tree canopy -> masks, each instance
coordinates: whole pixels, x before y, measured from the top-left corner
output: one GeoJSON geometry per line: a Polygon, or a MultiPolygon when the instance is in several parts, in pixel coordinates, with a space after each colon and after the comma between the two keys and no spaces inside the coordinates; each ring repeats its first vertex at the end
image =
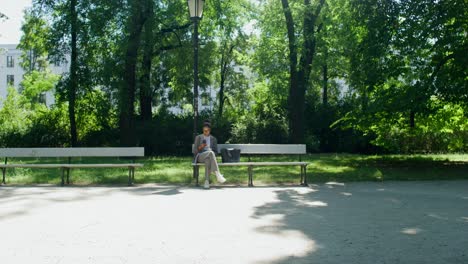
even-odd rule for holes
{"type": "MultiPolygon", "coordinates": [[[[202,114],[201,121],[210,118],[220,141],[251,143],[306,143],[309,151],[362,152],[441,152],[468,151],[468,68],[468,42],[468,3],[464,0],[243,0],[235,1],[207,0],[200,26],[200,86],[202,101],[211,100],[208,95],[212,90],[217,95],[202,114]]],[[[178,146],[184,146],[182,153],[190,152],[192,107],[193,63],[192,25],[185,0],[172,1],[162,0],[93,1],[85,0],[34,0],[32,9],[26,10],[20,47],[23,51],[22,65],[28,73],[23,84],[25,97],[32,98],[40,89],[30,81],[43,77],[50,82],[45,72],[49,63],[68,61],[69,73],[55,81],[56,104],[49,109],[51,115],[66,114],[68,133],[54,145],[101,145],[144,146],[149,154],[179,153],[178,146]]],[[[5,106],[16,104],[17,95],[10,95],[5,106]]],[[[18,137],[26,137],[29,132],[24,128],[18,137]]]]}

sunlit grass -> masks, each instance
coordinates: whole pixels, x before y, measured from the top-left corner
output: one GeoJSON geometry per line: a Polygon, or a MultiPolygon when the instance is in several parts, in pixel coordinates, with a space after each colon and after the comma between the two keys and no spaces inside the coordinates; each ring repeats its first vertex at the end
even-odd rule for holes
{"type": "MultiPolygon", "coordinates": [[[[468,155],[464,154],[418,155],[395,155],[371,156],[348,154],[311,154],[302,156],[302,160],[310,163],[308,167],[308,176],[309,182],[324,182],[335,181],[339,182],[360,181],[414,180],[437,180],[468,179],[468,155]]],[[[136,160],[136,162],[143,163],[144,167],[136,170],[135,178],[136,184],[149,183],[179,184],[184,185],[193,183],[191,162],[193,157],[180,157],[165,156],[161,157],[150,157],[136,160]]],[[[127,184],[128,170],[120,168],[104,169],[75,169],[71,171],[71,183],[79,185],[102,184],[123,185],[127,184]]],[[[267,167],[254,167],[254,184],[299,184],[300,170],[298,166],[269,166],[267,167]]],[[[23,169],[18,168],[7,170],[7,184],[60,184],[60,169],[23,169]]],[[[248,184],[247,167],[240,167],[222,167],[222,172],[230,184],[248,184]]],[[[127,163],[132,161],[127,159],[99,158],[83,158],[81,159],[73,159],[71,163],[127,163]]],[[[255,156],[251,157],[251,161],[298,161],[298,156],[255,156]]],[[[9,163],[56,163],[69,162],[65,159],[49,159],[8,159],[9,163]]],[[[204,176],[204,168],[200,168],[201,180],[204,176]]],[[[242,161],[248,161],[248,157],[242,155],[242,161]]]]}

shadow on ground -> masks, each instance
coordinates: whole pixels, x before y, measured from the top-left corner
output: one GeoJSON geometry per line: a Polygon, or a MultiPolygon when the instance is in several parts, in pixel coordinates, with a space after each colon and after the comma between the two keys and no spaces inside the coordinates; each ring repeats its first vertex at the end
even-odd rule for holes
{"type": "Polygon", "coordinates": [[[277,200],[257,207],[251,217],[255,219],[275,216],[277,220],[270,226],[263,226],[255,230],[260,233],[278,233],[295,231],[304,234],[314,246],[301,256],[290,256],[279,259],[266,261],[261,263],[289,264],[294,263],[423,263],[468,263],[468,199],[468,181],[456,182],[421,182],[353,183],[349,184],[333,183],[314,185],[309,190],[291,189],[275,190],[277,200]]]}

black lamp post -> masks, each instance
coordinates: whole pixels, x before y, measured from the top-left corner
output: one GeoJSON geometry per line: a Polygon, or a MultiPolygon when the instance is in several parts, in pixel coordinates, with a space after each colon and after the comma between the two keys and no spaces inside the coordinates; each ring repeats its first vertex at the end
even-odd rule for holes
{"type": "Polygon", "coordinates": [[[198,109],[198,83],[199,85],[198,72],[198,24],[202,17],[203,11],[204,0],[188,0],[189,12],[194,25],[193,41],[194,49],[194,76],[193,99],[193,109],[194,113],[193,128],[193,137],[195,138],[197,134],[198,114],[199,116],[198,109]]]}

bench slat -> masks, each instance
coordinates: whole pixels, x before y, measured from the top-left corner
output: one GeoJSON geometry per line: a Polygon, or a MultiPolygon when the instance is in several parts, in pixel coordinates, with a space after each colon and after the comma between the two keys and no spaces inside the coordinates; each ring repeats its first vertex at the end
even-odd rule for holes
{"type": "MultiPolygon", "coordinates": [[[[234,163],[218,163],[218,166],[274,166],[303,165],[308,165],[308,162],[236,162],[234,163]]],[[[206,164],[204,163],[192,163],[192,166],[203,166],[206,164]]]]}
{"type": "Polygon", "coordinates": [[[241,154],[295,154],[299,155],[302,154],[306,154],[306,145],[302,144],[218,144],[218,153],[221,153],[221,150],[225,148],[229,149],[230,148],[241,149],[241,154]]]}
{"type": "Polygon", "coordinates": [[[220,153],[222,148],[230,148],[241,149],[241,154],[306,154],[306,145],[280,144],[218,144],[218,152],[220,153]]]}
{"type": "Polygon", "coordinates": [[[138,163],[131,163],[127,164],[0,164],[0,168],[119,168],[138,167],[142,167],[145,165],[138,163]]]}
{"type": "Polygon", "coordinates": [[[111,147],[107,148],[0,148],[0,157],[68,157],[140,157],[144,156],[144,148],[140,147],[130,147],[118,148],[111,147]]]}

